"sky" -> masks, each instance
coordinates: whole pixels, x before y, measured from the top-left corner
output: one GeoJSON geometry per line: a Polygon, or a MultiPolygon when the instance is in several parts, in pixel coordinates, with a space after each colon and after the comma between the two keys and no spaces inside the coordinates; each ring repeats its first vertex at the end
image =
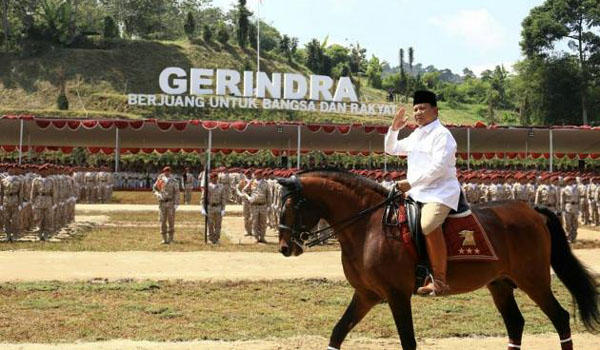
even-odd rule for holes
{"type": "MultiPolygon", "coordinates": [[[[521,37],[521,23],[533,7],[541,5],[545,0],[335,0],[262,0],[260,16],[263,21],[272,25],[283,34],[299,38],[301,46],[313,38],[323,40],[329,35],[329,43],[337,43],[346,46],[358,42],[367,49],[368,59],[373,54],[394,66],[398,66],[400,48],[414,48],[416,62],[424,66],[433,65],[438,69],[448,68],[460,75],[466,66],[477,74],[486,69],[492,69],[497,65],[503,64],[510,71],[513,63],[523,59],[519,44],[521,37]]],[[[227,10],[238,0],[213,0],[213,4],[227,10]]],[[[247,7],[255,13],[260,0],[248,0],[247,7]]]]}

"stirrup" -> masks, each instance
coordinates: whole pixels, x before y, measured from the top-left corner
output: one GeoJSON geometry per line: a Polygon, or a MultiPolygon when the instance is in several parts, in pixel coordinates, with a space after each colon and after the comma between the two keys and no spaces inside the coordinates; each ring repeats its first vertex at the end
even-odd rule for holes
{"type": "Polygon", "coordinates": [[[426,278],[424,285],[417,289],[417,294],[423,296],[441,296],[447,294],[451,290],[448,284],[439,279],[435,279],[431,274],[426,278]]]}

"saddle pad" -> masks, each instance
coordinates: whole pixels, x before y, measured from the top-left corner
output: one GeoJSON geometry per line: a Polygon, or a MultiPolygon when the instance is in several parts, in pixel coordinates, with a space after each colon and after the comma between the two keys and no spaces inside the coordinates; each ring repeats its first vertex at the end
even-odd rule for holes
{"type": "Polygon", "coordinates": [[[446,241],[449,261],[477,261],[481,260],[496,261],[498,258],[490,241],[487,234],[475,216],[472,214],[464,217],[454,218],[448,217],[443,225],[443,229],[446,241]]]}

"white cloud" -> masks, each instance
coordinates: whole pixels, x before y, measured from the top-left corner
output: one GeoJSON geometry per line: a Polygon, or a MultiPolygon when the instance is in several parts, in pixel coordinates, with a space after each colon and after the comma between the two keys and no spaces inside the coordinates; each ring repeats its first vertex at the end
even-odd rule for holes
{"type": "Polygon", "coordinates": [[[429,23],[441,29],[450,36],[462,40],[464,44],[470,48],[474,48],[486,50],[497,49],[504,46],[506,42],[507,31],[487,10],[483,9],[477,10],[461,10],[453,14],[447,14],[435,16],[429,18],[429,23]]]}
{"type": "Polygon", "coordinates": [[[503,66],[506,71],[510,74],[514,73],[514,69],[513,65],[517,62],[514,61],[510,62],[498,62],[490,63],[475,65],[469,67],[477,76],[481,76],[481,73],[486,70],[494,70],[496,66],[503,66]]]}

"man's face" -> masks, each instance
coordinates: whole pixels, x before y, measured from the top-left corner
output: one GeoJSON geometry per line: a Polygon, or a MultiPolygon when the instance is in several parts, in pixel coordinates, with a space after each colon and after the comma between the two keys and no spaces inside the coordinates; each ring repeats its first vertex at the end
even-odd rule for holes
{"type": "Polygon", "coordinates": [[[438,107],[433,107],[428,103],[420,103],[422,104],[417,104],[413,106],[414,117],[416,122],[419,126],[423,126],[428,124],[437,118],[438,114],[438,107]]]}
{"type": "Polygon", "coordinates": [[[168,178],[171,176],[171,175],[170,171],[166,171],[165,173],[164,171],[164,176],[168,178]]]}

